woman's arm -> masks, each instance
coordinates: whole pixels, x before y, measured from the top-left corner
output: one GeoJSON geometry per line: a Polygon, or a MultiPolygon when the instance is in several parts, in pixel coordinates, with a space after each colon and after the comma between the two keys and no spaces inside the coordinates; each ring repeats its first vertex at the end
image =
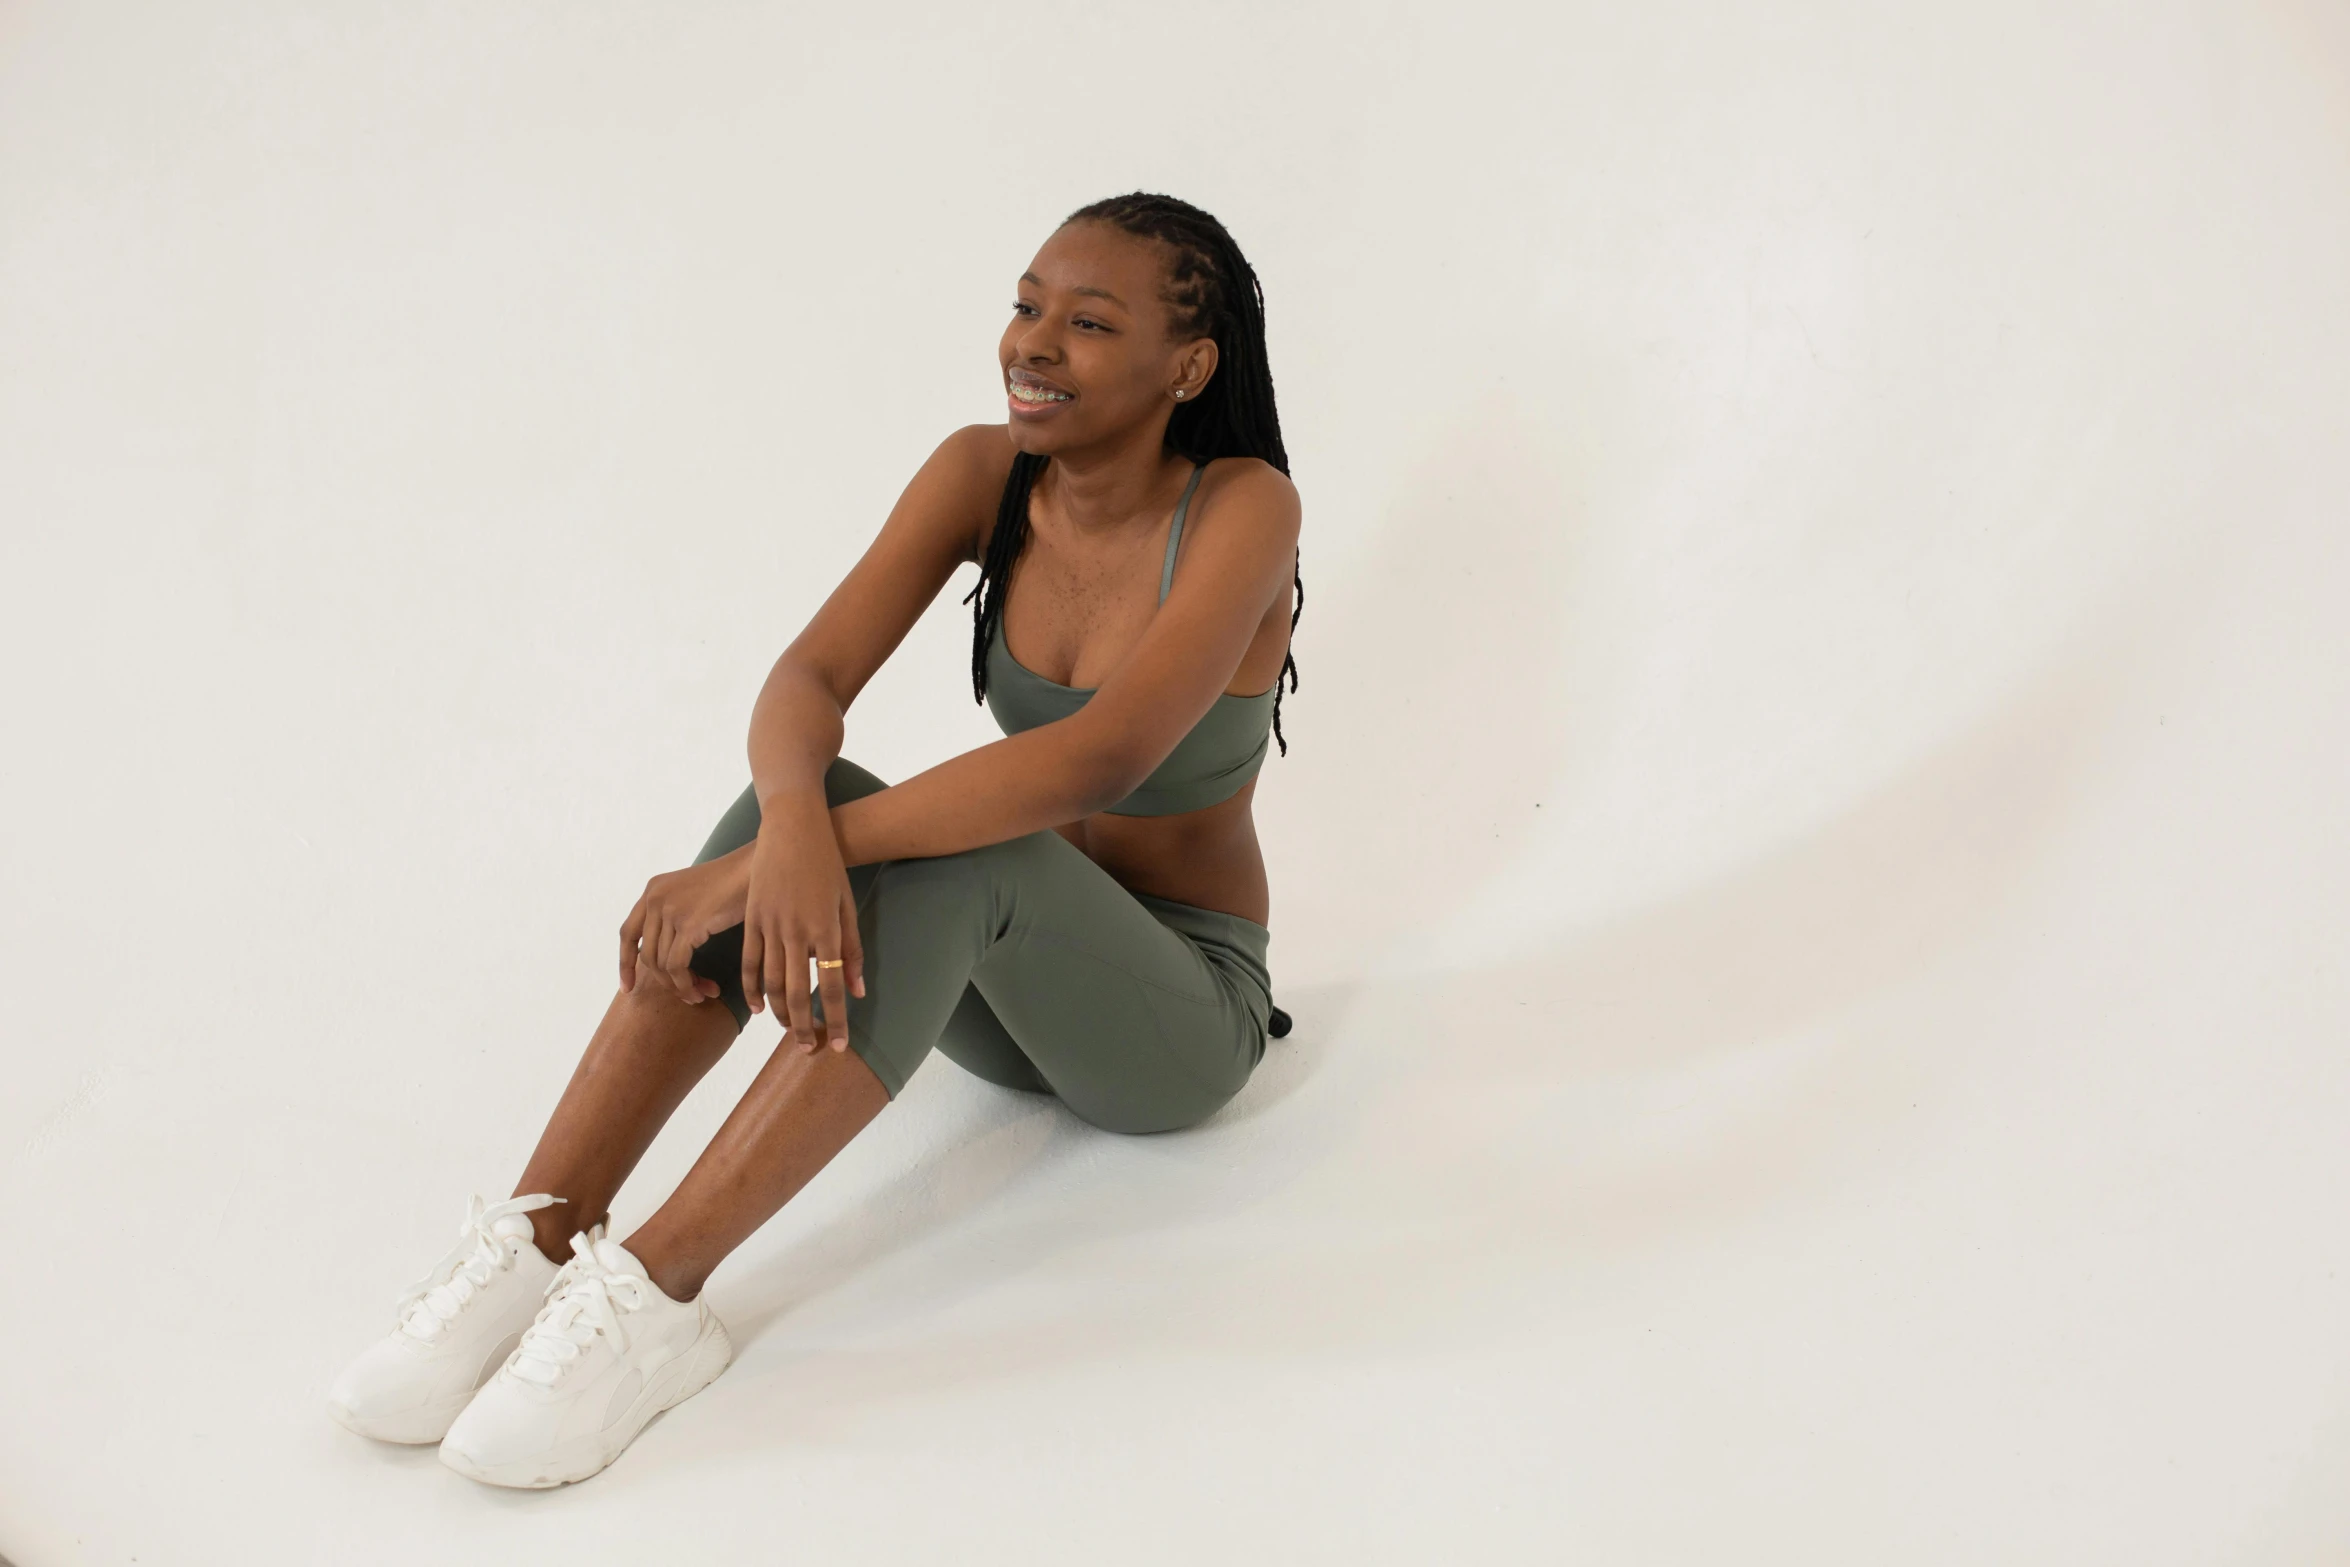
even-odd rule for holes
{"type": "Polygon", "coordinates": [[[1149,771],[1133,777],[1099,736],[1097,726],[1079,725],[1077,715],[1016,734],[958,755],[899,784],[832,809],[831,819],[845,865],[952,854],[1083,819],[1125,798],[1149,771]]]}
{"type": "Polygon", "coordinates": [[[823,777],[842,746],[846,710],[961,564],[973,559],[1014,454],[1000,427],[968,426],[945,439],[914,475],[866,552],[776,660],[754,705],[748,737],[749,763],[763,818],[774,805],[823,798],[823,777]]]}
{"type": "MultiPolygon", "coordinates": [[[[814,830],[826,830],[823,777],[843,744],[846,710],[960,565],[976,559],[1008,474],[1013,451],[1001,426],[970,426],[947,438],[910,482],[871,546],[775,662],[754,706],[748,739],[749,761],[763,823],[778,816],[814,830]]],[[[980,748],[963,759],[943,790],[927,783],[907,796],[895,788],[887,819],[917,820],[943,810],[954,847],[940,850],[892,840],[869,859],[915,857],[997,842],[1083,817],[1124,796],[1121,767],[1088,733],[1094,727],[1053,725],[980,748]]]]}
{"type": "Polygon", "coordinates": [[[1254,462],[1218,487],[1215,505],[1186,529],[1174,588],[1128,656],[1075,714],[960,754],[899,784],[832,809],[832,820],[845,864],[952,854],[1080,819],[1114,804],[1143,783],[1226,688],[1290,578],[1302,515],[1295,487],[1276,468],[1254,462]]]}
{"type": "Polygon", "coordinates": [[[846,993],[863,994],[862,953],[854,901],[824,791],[823,777],[840,748],[846,709],[963,561],[973,559],[1014,454],[1002,429],[972,425],[946,438],[910,481],[873,542],[775,663],[755,705],[747,745],[761,821],[743,871],[741,984],[753,1012],[772,1006],[794,1043],[816,1048],[808,965],[818,960],[821,997],[832,1048],[845,1049],[846,993]]]}
{"type": "Polygon", "coordinates": [[[788,1020],[786,1039],[816,1049],[808,966],[815,959],[830,1045],[845,1050],[845,993],[863,994],[863,955],[846,865],[955,853],[1079,819],[1116,802],[1150,774],[1228,683],[1286,581],[1297,532],[1297,496],[1284,475],[1259,462],[1222,486],[1217,518],[1186,531],[1183,579],[1124,662],[1075,715],[958,756],[902,784],[827,811],[822,776],[839,749],[846,709],[961,562],[976,559],[1014,454],[1001,427],[973,426],[948,438],[917,473],[871,546],[779,659],[755,706],[749,746],[761,818],[744,892],[742,986],[754,1011],[770,1006],[788,1020]]]}

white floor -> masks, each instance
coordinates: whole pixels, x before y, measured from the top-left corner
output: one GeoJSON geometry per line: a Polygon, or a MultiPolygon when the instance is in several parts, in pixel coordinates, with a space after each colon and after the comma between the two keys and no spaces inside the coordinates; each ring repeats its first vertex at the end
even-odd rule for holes
{"type": "MultiPolygon", "coordinates": [[[[2350,1547],[2350,16],[2329,2],[2129,5],[1193,6],[57,4],[0,5],[0,655],[6,658],[0,917],[0,1557],[54,1563],[859,1562],[2321,1563],[2350,1547]],[[1300,687],[1258,798],[1276,885],[1276,994],[1299,1020],[1230,1109],[1193,1132],[1122,1141],[939,1062],[712,1282],[740,1359],[586,1486],[508,1495],[330,1425],[322,1389],[446,1241],[469,1192],[504,1193],[610,990],[615,925],[646,875],[685,861],[743,778],[742,729],[758,680],[941,435],[997,410],[992,352],[1013,279],[1061,213],[1139,185],[1216,210],[1264,274],[1291,458],[1308,506],[1300,687]]],[[[958,582],[852,714],[849,753],[890,777],[981,742],[958,582]]],[[[620,1204],[623,1229],[665,1195],[757,1064],[764,1021],[679,1116],[620,1204]]]]}

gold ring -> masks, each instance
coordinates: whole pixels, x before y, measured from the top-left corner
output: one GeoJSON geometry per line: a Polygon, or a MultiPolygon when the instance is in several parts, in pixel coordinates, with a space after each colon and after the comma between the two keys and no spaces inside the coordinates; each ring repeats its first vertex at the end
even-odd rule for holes
{"type": "Polygon", "coordinates": [[[816,965],[819,969],[838,968],[844,966],[845,960],[824,960],[818,959],[816,965]]]}

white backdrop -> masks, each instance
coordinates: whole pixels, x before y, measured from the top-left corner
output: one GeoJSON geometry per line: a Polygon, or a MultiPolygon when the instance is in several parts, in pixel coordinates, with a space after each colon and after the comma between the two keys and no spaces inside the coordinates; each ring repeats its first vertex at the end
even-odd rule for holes
{"type": "MultiPolygon", "coordinates": [[[[2350,892],[2350,505],[2350,16],[2334,3],[1447,5],[70,4],[0,4],[0,649],[9,663],[0,794],[0,1240],[0,1553],[18,1562],[403,1562],[522,1551],[659,1561],[2304,1563],[2350,1552],[2350,892]],[[747,708],[769,665],[948,429],[1001,414],[993,352],[1016,274],[1068,209],[1131,188],[1172,191],[1223,217],[1260,271],[1305,533],[1301,682],[1257,798],[1274,877],[1275,995],[1299,1020],[1228,1110],[1189,1133],[1118,1140],[940,1062],[712,1281],[738,1363],[584,1487],[507,1495],[333,1427],[321,1396],[477,1191],[505,1193],[611,990],[615,925],[647,875],[685,862],[743,781],[747,708]]],[[[969,696],[959,581],[850,715],[848,754],[894,778],[994,735],[969,696]]],[[[621,1234],[664,1196],[765,1054],[764,1018],[681,1113],[618,1205],[621,1234]]]]}

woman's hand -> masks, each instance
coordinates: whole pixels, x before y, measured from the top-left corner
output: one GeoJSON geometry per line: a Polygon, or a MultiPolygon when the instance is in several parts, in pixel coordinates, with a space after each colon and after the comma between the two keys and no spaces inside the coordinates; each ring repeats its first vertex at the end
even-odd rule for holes
{"type": "Polygon", "coordinates": [[[848,1047],[846,995],[864,996],[863,958],[854,899],[827,803],[820,792],[794,798],[779,794],[763,805],[759,835],[752,845],[743,918],[742,984],[753,1012],[769,1008],[785,1025],[785,1038],[812,1052],[820,1043],[811,1005],[810,961],[817,961],[826,1038],[836,1052],[848,1047]]]}
{"type": "Polygon", "coordinates": [[[693,951],[710,937],[743,921],[750,855],[748,846],[712,861],[652,877],[621,928],[620,974],[622,991],[632,991],[639,979],[670,982],[688,1004],[717,996],[720,986],[691,970],[693,951]]]}

